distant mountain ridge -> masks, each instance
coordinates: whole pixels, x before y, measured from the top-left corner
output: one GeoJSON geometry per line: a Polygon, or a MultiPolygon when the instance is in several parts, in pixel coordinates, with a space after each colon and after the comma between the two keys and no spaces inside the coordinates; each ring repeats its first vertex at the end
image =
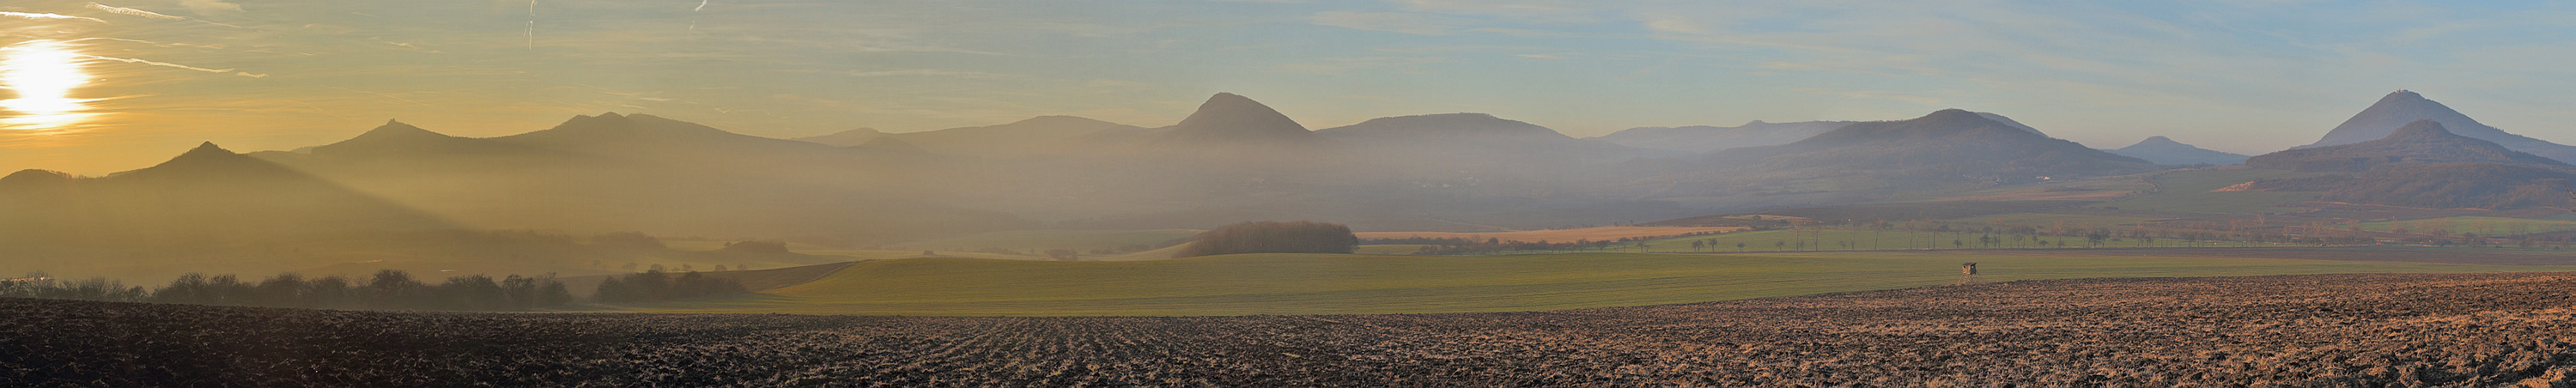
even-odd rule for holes
{"type": "Polygon", "coordinates": [[[2384,138],[2399,128],[2418,120],[2429,120],[2439,123],[2452,133],[2491,142],[2516,150],[2565,162],[2576,162],[2576,146],[2563,145],[2510,133],[2481,123],[2443,104],[2426,98],[2416,92],[2399,90],[2389,94],[2334,128],[2315,143],[2296,148],[2309,148],[2358,143],[2384,138]]]}
{"type": "Polygon", "coordinates": [[[1159,142],[1184,146],[1197,145],[1255,145],[1285,147],[1314,147],[1325,143],[1324,139],[1287,116],[1265,105],[1242,96],[1230,93],[1217,93],[1202,103],[1197,110],[1177,124],[1164,128],[1159,142]]]}
{"type": "Polygon", "coordinates": [[[1972,112],[1982,117],[2005,125],[2013,128],[2044,136],[2047,134],[2035,128],[1999,114],[1984,112],[1972,112]]]}
{"type": "MultiPolygon", "coordinates": [[[[1755,120],[1734,127],[1700,126],[1666,127],[1642,127],[1630,128],[1594,138],[1600,140],[1631,147],[1700,153],[1730,149],[1788,144],[1860,122],[1856,121],[1817,121],[1774,123],[1755,120]]],[[[2001,115],[1983,112],[1969,112],[2007,127],[2045,136],[2042,131],[2001,115]]]]}
{"type": "Polygon", "coordinates": [[[1779,123],[1770,123],[1757,120],[1733,127],[1699,126],[1669,127],[1640,127],[1623,130],[1594,138],[1616,144],[1633,147],[1700,153],[1736,148],[1787,144],[1855,123],[1851,121],[1818,121],[1779,123]]]}
{"type": "Polygon", "coordinates": [[[2252,167],[2310,172],[2365,172],[2387,165],[2462,163],[2524,164],[2552,166],[2568,166],[2563,162],[2513,150],[2495,143],[2450,132],[2445,125],[2433,120],[2425,119],[2412,122],[2393,131],[2382,139],[2357,143],[2286,150],[2249,158],[2246,164],[2252,167]]]}
{"type": "Polygon", "coordinates": [[[2212,165],[2219,166],[2243,164],[2249,156],[2205,149],[2171,140],[2164,136],[2152,136],[2135,144],[2117,149],[2109,149],[2105,151],[2115,154],[2143,159],[2162,165],[2212,165]]]}
{"type": "Polygon", "coordinates": [[[2442,123],[2429,119],[2410,122],[2381,139],[2357,143],[2287,150],[2249,158],[2249,167],[2335,174],[2298,178],[2257,180],[2243,188],[2256,191],[2319,192],[2319,200],[2415,207],[2504,209],[2567,204],[2571,180],[2576,180],[2576,168],[2556,160],[2516,151],[2489,141],[2451,133],[2442,123]]]}
{"type": "Polygon", "coordinates": [[[1544,141],[1572,141],[1576,139],[1548,128],[1520,121],[1503,119],[1485,113],[1450,113],[1425,115],[1386,117],[1372,119],[1353,125],[1315,130],[1321,136],[1358,139],[1381,138],[1478,140],[1504,138],[1544,141]]]}
{"type": "Polygon", "coordinates": [[[846,142],[861,135],[848,135],[856,130],[833,135],[836,140],[824,143],[839,146],[858,146],[877,139],[895,139],[934,153],[958,155],[1002,156],[1021,155],[1056,155],[1089,148],[1113,147],[1117,144],[1140,143],[1159,134],[1156,130],[1074,116],[1039,116],[997,125],[952,128],[930,131],[898,133],[879,133],[863,136],[871,140],[846,142]]]}
{"type": "Polygon", "coordinates": [[[859,128],[825,135],[802,137],[789,139],[842,147],[861,145],[867,142],[888,135],[873,128],[859,128]]]}
{"type": "Polygon", "coordinates": [[[2051,177],[2099,176],[2144,172],[2159,169],[2146,160],[2112,154],[2027,130],[1966,110],[1944,109],[1916,119],[1853,124],[1789,144],[1728,150],[1709,154],[1710,161],[1737,169],[1774,173],[1806,171],[1809,177],[1862,172],[1891,177],[1949,178],[1982,177],[2003,182],[2019,182],[2051,177]]]}
{"type": "Polygon", "coordinates": [[[0,253],[32,248],[69,250],[115,248],[115,244],[212,243],[244,238],[266,238],[364,230],[411,230],[456,228],[440,218],[367,195],[272,162],[236,153],[207,142],[154,166],[92,178],[79,178],[43,170],[21,171],[0,179],[0,253]],[[111,245],[84,245],[93,242],[111,245]]]}

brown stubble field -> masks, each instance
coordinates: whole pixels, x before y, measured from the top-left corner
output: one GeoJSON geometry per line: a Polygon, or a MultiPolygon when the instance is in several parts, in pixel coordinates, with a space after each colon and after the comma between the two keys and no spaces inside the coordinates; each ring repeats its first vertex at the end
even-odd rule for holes
{"type": "Polygon", "coordinates": [[[2029,281],[1692,304],[1518,313],[1304,316],[1054,318],[729,315],[401,313],[294,310],[0,299],[0,385],[232,386],[241,385],[566,385],[1125,386],[1680,386],[1699,385],[2030,386],[2378,386],[2564,384],[2576,374],[2576,273],[2514,273],[2107,279],[2029,281]]]}

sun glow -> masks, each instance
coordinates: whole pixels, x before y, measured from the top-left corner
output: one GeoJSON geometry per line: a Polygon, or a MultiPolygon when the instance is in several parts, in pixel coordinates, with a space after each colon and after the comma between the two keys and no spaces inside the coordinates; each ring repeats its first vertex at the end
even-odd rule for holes
{"type": "Polygon", "coordinates": [[[27,130],[49,130],[80,122],[96,113],[87,113],[89,100],[70,97],[72,92],[90,82],[90,76],[82,70],[83,56],[61,41],[38,40],[0,49],[0,86],[14,92],[16,98],[0,101],[0,109],[15,111],[16,115],[0,119],[0,128],[27,130]]]}

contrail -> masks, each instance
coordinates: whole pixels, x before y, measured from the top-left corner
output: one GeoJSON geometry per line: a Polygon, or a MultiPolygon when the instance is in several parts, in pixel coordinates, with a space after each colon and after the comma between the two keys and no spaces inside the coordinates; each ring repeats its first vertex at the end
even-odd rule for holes
{"type": "MultiPolygon", "coordinates": [[[[701,4],[694,8],[692,12],[702,12],[703,10],[708,4],[710,0],[701,0],[701,4]]],[[[698,21],[693,18],[689,28],[690,30],[694,31],[697,25],[698,21]]]]}
{"type": "Polygon", "coordinates": [[[171,47],[188,47],[212,49],[224,49],[229,46],[216,44],[169,43],[120,38],[106,37],[90,37],[65,41],[65,43],[81,42],[95,40],[99,40],[118,41],[149,45],[168,48],[171,47]]]}
{"type": "Polygon", "coordinates": [[[167,20],[190,21],[228,27],[241,28],[240,26],[201,20],[192,18],[170,15],[138,9],[113,6],[93,2],[87,4],[87,7],[111,13],[155,19],[167,20]]]}
{"type": "Polygon", "coordinates": [[[528,11],[529,15],[526,26],[527,51],[533,51],[533,29],[535,25],[534,17],[536,16],[536,12],[537,0],[530,0],[528,11]]]}
{"type": "Polygon", "coordinates": [[[138,9],[113,6],[92,2],[87,4],[87,7],[112,13],[143,17],[147,18],[167,20],[189,20],[188,18],[157,13],[138,9]]]}
{"type": "Polygon", "coordinates": [[[104,20],[95,18],[65,15],[48,13],[36,13],[16,12],[0,11],[0,16],[12,17],[35,20],[83,20],[108,24],[112,24],[104,20]]]}
{"type": "Polygon", "coordinates": [[[227,73],[235,75],[253,78],[264,78],[269,75],[243,72],[238,72],[231,68],[223,69],[213,69],[189,66],[180,64],[154,61],[141,59],[110,57],[90,55],[81,55],[86,58],[140,64],[222,74],[227,73]]]}
{"type": "MultiPolygon", "coordinates": [[[[235,69],[211,69],[142,59],[111,57],[91,55],[79,55],[84,58],[140,64],[214,73],[229,73],[233,75],[254,78],[267,78],[269,74],[242,72],[235,69]]],[[[216,49],[220,49],[224,46],[180,43],[164,43],[140,40],[106,37],[93,37],[73,40],[67,42],[77,42],[95,40],[103,40],[129,42],[164,47],[194,47],[216,49]]]]}

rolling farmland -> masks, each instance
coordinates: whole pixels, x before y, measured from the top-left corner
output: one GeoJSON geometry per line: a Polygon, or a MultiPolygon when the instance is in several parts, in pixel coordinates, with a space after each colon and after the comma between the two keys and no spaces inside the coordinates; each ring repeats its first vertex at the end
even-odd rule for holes
{"type": "Polygon", "coordinates": [[[1878,252],[1825,252],[1703,255],[1587,253],[1492,257],[1260,254],[1127,262],[1052,262],[938,258],[862,261],[821,279],[738,298],[653,305],[637,311],[681,313],[761,313],[983,316],[1341,314],[1530,311],[1697,302],[1903,288],[1959,282],[1958,263],[1983,262],[1981,280],[2406,272],[2490,272],[2576,269],[2576,261],[2513,261],[2513,265],[2411,262],[2266,259],[2259,254],[2231,255],[2219,247],[2210,253],[2158,255],[2157,250],[2122,251],[2119,255],[2092,254],[2110,249],[1878,252]]]}
{"type": "Polygon", "coordinates": [[[2565,313],[2576,306],[2576,274],[2518,273],[2045,280],[1694,304],[1521,313],[1201,317],[903,317],[731,315],[398,313],[0,299],[0,366],[0,385],[497,385],[1206,386],[1948,385],[2325,386],[2544,386],[2576,378],[2576,319],[2565,313]]]}
{"type": "Polygon", "coordinates": [[[2281,212],[2294,210],[2278,206],[2314,200],[2315,193],[2286,192],[2214,191],[2230,186],[2267,178],[2286,178],[2312,176],[2317,174],[2270,170],[2237,168],[2173,172],[2151,179],[2161,191],[2096,205],[2131,210],[2178,212],[2255,214],[2281,212]]]}

